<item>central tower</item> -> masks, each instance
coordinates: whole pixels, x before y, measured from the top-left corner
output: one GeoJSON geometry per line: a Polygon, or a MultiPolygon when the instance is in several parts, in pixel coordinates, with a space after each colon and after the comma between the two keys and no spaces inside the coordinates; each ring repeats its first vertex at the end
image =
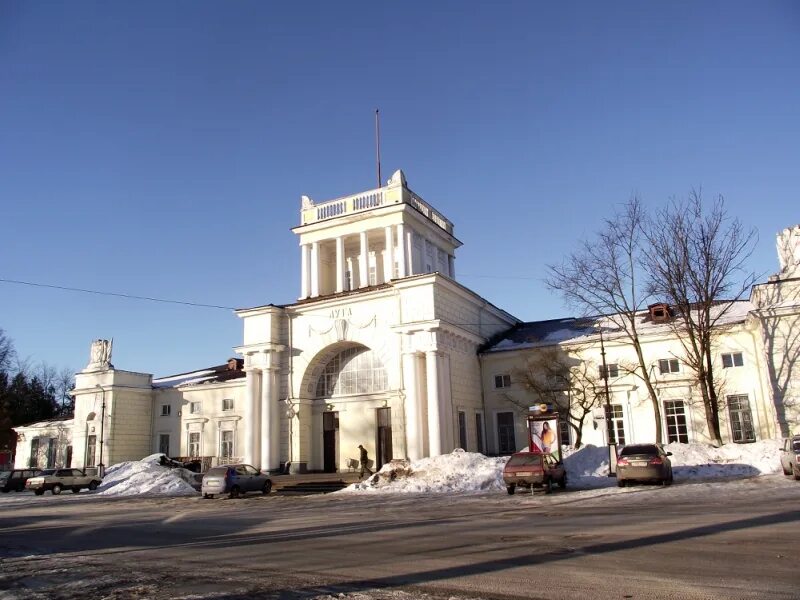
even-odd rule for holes
{"type": "Polygon", "coordinates": [[[298,235],[301,252],[301,285],[300,300],[330,295],[383,284],[412,275],[437,272],[455,280],[455,249],[462,245],[453,235],[453,224],[419,196],[409,189],[403,172],[398,169],[384,187],[317,204],[307,196],[302,196],[301,225],[292,229],[298,235]]]}

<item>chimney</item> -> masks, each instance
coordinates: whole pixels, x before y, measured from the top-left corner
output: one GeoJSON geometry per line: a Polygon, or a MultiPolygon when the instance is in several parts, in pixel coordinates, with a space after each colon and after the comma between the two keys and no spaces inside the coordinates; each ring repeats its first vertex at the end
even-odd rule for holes
{"type": "Polygon", "coordinates": [[[667,303],[654,303],[656,304],[649,305],[648,308],[650,319],[653,323],[664,323],[669,321],[672,315],[672,311],[667,303]]]}

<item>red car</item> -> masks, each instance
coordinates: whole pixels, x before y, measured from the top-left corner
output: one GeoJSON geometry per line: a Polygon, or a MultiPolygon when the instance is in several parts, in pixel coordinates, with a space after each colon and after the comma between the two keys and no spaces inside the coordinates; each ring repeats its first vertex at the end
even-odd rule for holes
{"type": "Polygon", "coordinates": [[[503,478],[507,488],[508,494],[514,494],[517,486],[532,488],[542,488],[549,494],[552,490],[553,484],[557,484],[562,489],[566,487],[567,476],[562,462],[550,454],[520,452],[512,455],[504,467],[503,478]]]}

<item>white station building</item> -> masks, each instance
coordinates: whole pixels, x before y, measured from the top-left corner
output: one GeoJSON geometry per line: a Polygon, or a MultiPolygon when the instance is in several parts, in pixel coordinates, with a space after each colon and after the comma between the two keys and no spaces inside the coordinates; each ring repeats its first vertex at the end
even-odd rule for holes
{"type": "MultiPolygon", "coordinates": [[[[455,253],[460,245],[451,222],[410,189],[401,170],[396,172],[384,187],[322,203],[302,197],[300,225],[294,228],[301,252],[300,297],[294,304],[256,306],[235,311],[244,326],[242,344],[232,350],[239,356],[217,366],[163,378],[113,367],[107,341],[94,341],[89,365],[76,375],[74,419],[18,426],[16,466],[65,466],[93,468],[162,452],[173,457],[201,457],[207,465],[241,461],[260,469],[295,473],[347,470],[362,444],[379,467],[393,458],[416,459],[462,449],[490,454],[506,454],[527,445],[526,407],[542,399],[520,375],[536,363],[536,355],[551,347],[594,370],[600,362],[599,327],[603,329],[611,398],[609,419],[599,402],[579,426],[568,389],[557,400],[564,419],[562,442],[571,445],[580,426],[583,443],[606,444],[609,433],[619,444],[654,440],[658,427],[665,441],[709,441],[705,419],[691,374],[681,361],[682,347],[673,327],[646,310],[642,314],[643,347],[654,371],[663,419],[656,425],[652,405],[639,383],[623,366],[634,356],[624,337],[601,319],[523,322],[456,282],[455,253]]],[[[800,225],[778,234],[781,273],[754,287],[749,301],[737,302],[719,328],[717,358],[725,405],[723,426],[725,442],[746,442],[796,433],[800,404],[800,232],[800,225]]]]}

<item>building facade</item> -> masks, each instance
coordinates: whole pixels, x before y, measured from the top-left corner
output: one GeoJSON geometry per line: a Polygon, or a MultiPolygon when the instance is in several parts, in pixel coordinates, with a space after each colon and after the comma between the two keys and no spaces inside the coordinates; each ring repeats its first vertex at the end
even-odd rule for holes
{"type": "MultiPolygon", "coordinates": [[[[563,443],[574,444],[579,430],[584,443],[606,444],[610,434],[617,443],[653,440],[659,428],[666,441],[709,441],[691,372],[684,366],[679,336],[671,326],[642,313],[643,348],[655,382],[663,419],[656,424],[651,400],[630,370],[631,346],[607,319],[522,322],[455,281],[455,253],[460,245],[451,222],[410,189],[402,172],[397,171],[384,187],[319,204],[303,196],[297,234],[301,259],[299,300],[289,305],[264,305],[235,311],[243,325],[242,344],[234,349],[239,356],[214,367],[162,378],[114,368],[108,341],[94,341],[88,366],[76,376],[74,419],[16,428],[19,438],[16,465],[98,467],[161,452],[174,457],[203,457],[207,465],[243,461],[265,470],[294,472],[346,470],[357,457],[361,443],[379,467],[393,458],[415,459],[463,449],[491,454],[506,454],[526,445],[525,414],[531,404],[545,399],[564,405],[563,443]],[[611,408],[586,400],[601,367],[604,349],[611,408]],[[566,387],[561,372],[565,368],[576,376],[566,387]]],[[[796,429],[799,414],[800,292],[800,225],[779,235],[780,273],[754,288],[750,301],[738,302],[720,324],[716,351],[723,397],[725,441],[744,442],[786,435],[796,429]]]]}

